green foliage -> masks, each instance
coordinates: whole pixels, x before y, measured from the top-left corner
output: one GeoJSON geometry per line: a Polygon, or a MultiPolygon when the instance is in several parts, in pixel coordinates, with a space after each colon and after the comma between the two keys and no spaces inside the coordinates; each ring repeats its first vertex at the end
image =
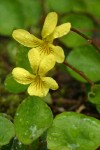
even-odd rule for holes
{"type": "MultiPolygon", "coordinates": [[[[96,49],[91,46],[82,46],[80,47],[74,48],[72,52],[70,52],[66,59],[69,63],[80,71],[82,71],[87,77],[93,81],[95,81],[95,82],[100,80],[100,56],[96,50],[96,49]]],[[[79,75],[73,71],[71,69],[67,68],[71,75],[77,79],[77,80],[81,80],[79,81],[85,82],[85,80],[79,75]]]]}
{"type": "Polygon", "coordinates": [[[31,25],[37,25],[35,24],[39,23],[39,20],[41,16],[41,3],[39,1],[31,0],[13,0],[15,1],[11,0],[3,0],[5,1],[0,0],[0,34],[7,36],[11,35],[12,31],[17,28],[26,28],[30,26],[31,25]]]}
{"type": "Polygon", "coordinates": [[[94,150],[100,146],[100,121],[94,118],[90,117],[80,114],[72,112],[64,112],[63,114],[57,115],[53,122],[51,129],[49,129],[47,140],[48,148],[51,150],[86,150],[94,150]]]}
{"type": "Polygon", "coordinates": [[[88,94],[88,99],[91,103],[95,104],[98,111],[100,114],[100,85],[98,84],[99,85],[94,85],[91,89],[91,90],[88,94]]]}
{"type": "Polygon", "coordinates": [[[10,34],[11,36],[12,31],[16,28],[24,28],[24,21],[23,23],[24,19],[22,13],[22,12],[21,8],[19,4],[16,0],[12,1],[14,0],[3,0],[5,1],[0,0],[0,34],[9,36],[10,34]]]}
{"type": "Polygon", "coordinates": [[[80,0],[82,1],[78,0],[73,0],[75,1],[71,0],[59,0],[55,1],[51,0],[47,0],[48,4],[50,8],[51,9],[52,9],[57,12],[64,13],[74,10],[78,11],[82,11],[86,9],[86,5],[84,1],[80,0]],[[60,10],[59,8],[60,5],[60,10]]]}
{"type": "MultiPolygon", "coordinates": [[[[44,150],[50,149],[51,150],[93,150],[97,149],[100,144],[100,121],[94,118],[84,115],[76,113],[70,112],[65,112],[57,115],[53,122],[53,116],[51,110],[47,104],[51,105],[54,113],[56,114],[64,109],[69,110],[69,101],[68,102],[68,106],[64,105],[67,101],[74,98],[78,100],[80,99],[82,98],[81,89],[73,97],[73,91],[71,94],[71,90],[68,86],[66,82],[67,79],[71,87],[79,83],[77,82],[70,84],[71,77],[67,76],[69,78],[65,79],[66,77],[59,73],[59,70],[64,72],[65,74],[69,74],[80,82],[84,82],[80,85],[84,86],[84,92],[85,96],[88,92],[88,99],[91,104],[95,106],[97,110],[100,114],[100,55],[93,46],[90,46],[88,42],[84,38],[72,31],[67,35],[60,39],[55,41],[59,45],[65,50],[66,57],[66,61],[83,73],[91,80],[94,82],[98,82],[90,89],[89,94],[85,84],[87,82],[79,75],[73,71],[69,68],[61,64],[56,67],[51,74],[57,77],[58,82],[62,89],[62,91],[58,91],[49,93],[46,97],[42,98],[36,97],[28,97],[20,104],[22,97],[26,97],[25,91],[27,90],[28,85],[23,85],[18,83],[13,79],[12,74],[8,74],[15,66],[23,68],[27,70],[32,74],[32,70],[28,58],[28,53],[29,49],[23,46],[11,39],[12,30],[21,28],[27,30],[31,33],[35,33],[34,35],[40,34],[41,27],[43,24],[45,16],[47,12],[54,11],[58,12],[59,18],[58,25],[67,22],[71,22],[72,27],[78,30],[92,39],[93,37],[95,42],[99,45],[99,40],[100,36],[99,29],[100,24],[99,20],[100,16],[100,0],[47,0],[43,1],[35,0],[0,0],[0,44],[0,108],[1,112],[5,113],[5,111],[9,114],[9,118],[14,118],[14,124],[10,121],[4,115],[0,114],[0,150],[28,150],[30,149],[35,150],[39,149],[44,150]],[[69,93],[70,92],[70,97],[66,96],[66,86],[69,93]],[[81,98],[78,99],[76,95],[81,98]],[[17,110],[16,114],[15,114],[16,108],[17,110]],[[22,94],[15,95],[19,93],[22,94]],[[18,104],[20,106],[17,108],[18,104]]],[[[83,102],[86,108],[87,100],[85,97],[83,102]]],[[[70,109],[76,110],[73,105],[70,109]]]]}
{"type": "MultiPolygon", "coordinates": [[[[32,72],[32,69],[31,69],[27,54],[28,54],[28,51],[30,51],[26,48],[22,46],[16,46],[15,52],[16,54],[16,66],[23,68],[31,72],[32,72]]],[[[11,92],[16,94],[19,93],[26,91],[26,90],[28,86],[28,85],[19,84],[19,83],[14,80],[12,74],[8,74],[10,75],[7,75],[5,82],[5,87],[7,91],[11,92]]],[[[8,45],[8,50],[9,48],[9,46],[15,46],[15,42],[14,44],[13,42],[14,45],[8,45]]],[[[10,57],[12,56],[13,58],[13,55],[10,54],[13,54],[9,52],[10,57]]]]}
{"type": "Polygon", "coordinates": [[[100,11],[99,7],[100,5],[100,1],[98,0],[59,0],[55,1],[51,0],[47,0],[48,4],[50,10],[53,10],[59,13],[68,13],[73,11],[74,12],[80,12],[78,13],[82,12],[85,13],[89,14],[88,13],[93,15],[97,17],[100,17],[100,11]]]}
{"type": "Polygon", "coordinates": [[[96,16],[96,19],[98,17],[99,19],[100,15],[100,9],[99,8],[100,4],[100,0],[87,0],[89,1],[85,0],[84,1],[86,4],[87,8],[87,12],[95,16],[96,16]]]}
{"type": "Polygon", "coordinates": [[[24,85],[20,84],[14,80],[12,74],[9,74],[6,78],[5,83],[5,87],[7,91],[8,89],[8,91],[16,94],[22,92],[23,92],[27,89],[27,85],[24,85]]]}
{"type": "Polygon", "coordinates": [[[7,45],[7,49],[6,49],[8,57],[9,57],[10,61],[10,63],[15,64],[16,55],[18,50],[18,47],[16,42],[11,40],[10,40],[7,45]]]}
{"type": "Polygon", "coordinates": [[[15,133],[14,128],[14,126],[9,120],[4,117],[0,116],[0,146],[8,144],[12,137],[14,137],[15,133]]]}
{"type": "Polygon", "coordinates": [[[29,97],[25,99],[21,104],[17,110],[15,117],[14,124],[15,122],[16,136],[18,137],[19,141],[20,141],[25,144],[29,144],[31,143],[42,135],[44,132],[45,131],[51,126],[53,118],[52,117],[52,113],[49,107],[43,102],[41,98],[37,97],[29,97]]]}
{"type": "Polygon", "coordinates": [[[100,104],[100,85],[95,85],[91,88],[91,92],[89,92],[88,97],[89,101],[95,104],[100,104]]]}
{"type": "Polygon", "coordinates": [[[28,58],[28,53],[29,49],[23,46],[20,46],[16,56],[16,66],[19,67],[20,67],[32,72],[32,68],[31,70],[30,64],[28,58]]]}
{"type": "MultiPolygon", "coordinates": [[[[64,23],[65,22],[71,22],[73,28],[74,28],[80,31],[86,35],[90,37],[92,36],[92,32],[93,28],[94,27],[93,22],[88,16],[79,14],[73,14],[69,15],[66,15],[66,16],[62,18],[62,22],[64,23]]],[[[69,34],[65,36],[60,39],[66,46],[71,47],[76,47],[87,43],[87,42],[84,38],[77,34],[73,32],[70,32],[69,34]]]]}
{"type": "Polygon", "coordinates": [[[37,25],[39,22],[41,15],[42,8],[41,7],[41,2],[39,0],[35,1],[37,0],[17,0],[19,3],[23,12],[25,20],[24,20],[26,28],[27,27],[31,25],[37,25]]]}

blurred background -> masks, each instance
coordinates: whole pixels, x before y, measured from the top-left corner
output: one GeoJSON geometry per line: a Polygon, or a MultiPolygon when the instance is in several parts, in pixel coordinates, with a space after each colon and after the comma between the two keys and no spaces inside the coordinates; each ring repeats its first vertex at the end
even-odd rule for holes
{"type": "MultiPolygon", "coordinates": [[[[20,28],[25,29],[32,33],[37,37],[41,38],[41,31],[45,17],[48,12],[54,11],[58,13],[59,17],[58,24],[66,22],[71,22],[73,27],[80,31],[88,36],[93,39],[98,47],[100,46],[100,0],[43,0],[0,0],[0,111],[9,115],[14,116],[16,109],[18,105],[26,95],[23,91],[18,95],[16,90],[16,86],[15,88],[12,80],[12,83],[7,76],[16,65],[19,66],[28,68],[28,65],[20,59],[20,55],[26,60],[28,48],[25,47],[17,43],[12,37],[12,30],[20,28]],[[7,82],[4,84],[6,78],[7,82]]],[[[60,87],[58,91],[53,92],[53,91],[49,92],[51,93],[46,100],[51,106],[55,115],[63,111],[67,110],[78,111],[82,111],[79,109],[81,105],[83,111],[85,108],[85,113],[90,114],[92,113],[92,116],[100,117],[97,113],[94,107],[86,103],[87,107],[82,104],[86,102],[86,93],[87,95],[86,89],[90,88],[88,84],[87,87],[85,84],[77,80],[70,76],[68,71],[64,67],[63,65],[57,65],[53,71],[51,75],[58,81],[60,87]]],[[[75,48],[86,45],[87,41],[83,39],[83,38],[76,34],[71,32],[66,36],[55,41],[56,44],[62,46],[65,51],[66,56],[71,51],[75,48]]]]}

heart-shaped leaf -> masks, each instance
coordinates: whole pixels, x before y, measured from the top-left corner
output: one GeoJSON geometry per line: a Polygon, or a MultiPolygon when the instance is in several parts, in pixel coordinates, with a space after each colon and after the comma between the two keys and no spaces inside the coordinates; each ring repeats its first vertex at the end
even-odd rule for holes
{"type": "Polygon", "coordinates": [[[100,145],[100,121],[94,118],[86,116],[85,115],[72,112],[65,112],[55,117],[52,127],[49,130],[47,138],[48,149],[53,150],[96,150],[100,145]]]}
{"type": "Polygon", "coordinates": [[[29,97],[25,99],[21,104],[17,110],[15,118],[15,122],[16,136],[18,137],[19,141],[20,141],[25,144],[29,144],[31,143],[43,134],[44,132],[45,131],[51,126],[53,118],[52,113],[50,109],[45,102],[43,102],[41,98],[37,97],[29,97]]]}

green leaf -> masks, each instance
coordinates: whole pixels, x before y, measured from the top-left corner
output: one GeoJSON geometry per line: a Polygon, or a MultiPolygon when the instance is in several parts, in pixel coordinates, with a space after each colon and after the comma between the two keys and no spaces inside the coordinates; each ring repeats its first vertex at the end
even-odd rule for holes
{"type": "Polygon", "coordinates": [[[73,1],[73,5],[72,10],[79,13],[82,12],[86,12],[87,5],[86,4],[84,0],[79,1],[81,0],[73,0],[75,1],[71,0],[73,1]]]}
{"type": "Polygon", "coordinates": [[[22,11],[19,4],[16,0],[12,1],[14,0],[0,0],[0,34],[9,36],[10,35],[11,35],[13,29],[18,28],[24,28],[24,19],[22,11]]]}
{"type": "Polygon", "coordinates": [[[53,118],[52,113],[50,109],[46,104],[46,103],[43,102],[41,98],[37,97],[29,97],[25,99],[21,104],[17,110],[15,118],[15,122],[16,134],[17,138],[18,136],[19,141],[20,141],[25,144],[29,144],[31,143],[43,134],[44,132],[45,131],[51,126],[53,118]]]}
{"type": "Polygon", "coordinates": [[[23,46],[19,46],[19,51],[17,52],[16,61],[16,66],[23,68],[31,72],[32,72],[32,71],[28,58],[28,53],[29,49],[23,46]]]}
{"type": "Polygon", "coordinates": [[[66,13],[72,10],[82,11],[83,10],[87,7],[86,6],[84,2],[85,1],[80,0],[82,1],[78,0],[56,0],[58,1],[51,0],[47,0],[48,5],[50,8],[50,9],[55,11],[59,13],[66,13]]]}
{"type": "Polygon", "coordinates": [[[84,0],[86,4],[87,8],[87,12],[88,12],[96,17],[100,17],[100,0],[84,0]]]}
{"type": "MultiPolygon", "coordinates": [[[[95,82],[100,80],[100,56],[99,54],[94,47],[87,45],[89,46],[84,46],[75,48],[68,56],[66,60],[69,62],[67,63],[69,63],[80,71],[81,71],[90,79],[95,82]]],[[[71,69],[67,68],[71,75],[77,79],[78,80],[84,82],[85,80],[79,75],[73,71],[71,69]]]]}
{"type": "Polygon", "coordinates": [[[18,1],[20,4],[24,14],[25,20],[25,26],[27,27],[31,25],[37,25],[35,24],[39,23],[39,21],[41,17],[42,9],[40,1],[32,0],[18,0],[18,1]]]}
{"type": "MultiPolygon", "coordinates": [[[[62,18],[62,22],[64,23],[65,22],[71,22],[72,27],[80,31],[86,35],[90,37],[91,37],[93,33],[92,34],[93,27],[94,29],[93,21],[88,17],[84,15],[74,14],[70,15],[67,16],[66,14],[66,16],[62,18]]],[[[87,43],[87,42],[84,38],[77,34],[73,32],[69,32],[69,34],[59,39],[67,46],[70,47],[76,47],[87,43]]]]}
{"type": "Polygon", "coordinates": [[[88,99],[91,103],[95,104],[98,112],[100,113],[100,85],[98,84],[99,85],[94,85],[91,89],[91,90],[88,94],[88,99]]]}
{"type": "Polygon", "coordinates": [[[17,43],[13,40],[12,42],[12,40],[8,42],[7,47],[7,51],[4,53],[8,53],[7,54],[9,58],[9,61],[14,64],[15,64],[16,55],[18,50],[19,50],[18,47],[17,43]]]}
{"type": "Polygon", "coordinates": [[[92,91],[88,93],[88,100],[94,104],[100,104],[100,85],[94,85],[91,90],[92,91]]]}
{"type": "Polygon", "coordinates": [[[100,145],[100,121],[94,118],[86,116],[82,114],[80,114],[73,112],[65,112],[55,117],[52,127],[49,130],[47,138],[48,149],[53,150],[96,150],[100,145]]]}
{"type": "Polygon", "coordinates": [[[14,135],[15,133],[14,128],[14,124],[13,126],[12,122],[9,121],[9,120],[4,117],[0,116],[0,146],[8,144],[11,139],[14,135]]]}
{"type": "Polygon", "coordinates": [[[4,82],[6,90],[13,93],[17,94],[18,93],[23,92],[27,89],[28,85],[24,85],[20,84],[14,80],[12,74],[10,74],[6,77],[5,84],[4,82]]]}

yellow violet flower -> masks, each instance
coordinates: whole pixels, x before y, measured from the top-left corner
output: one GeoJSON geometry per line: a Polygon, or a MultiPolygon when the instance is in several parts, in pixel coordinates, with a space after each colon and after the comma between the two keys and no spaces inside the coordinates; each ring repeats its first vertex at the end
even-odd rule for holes
{"type": "Polygon", "coordinates": [[[57,38],[61,37],[65,35],[70,31],[71,25],[70,23],[65,23],[58,26],[57,25],[58,16],[57,15],[55,12],[50,12],[47,16],[45,20],[41,34],[42,38],[42,40],[29,33],[28,31],[21,29],[14,30],[12,35],[14,39],[23,45],[29,47],[33,48],[34,50],[38,50],[41,56],[41,58],[42,58],[50,54],[53,54],[54,57],[56,62],[61,63],[64,61],[64,57],[65,58],[63,49],[59,46],[55,46],[53,45],[53,41],[56,37],[57,38]]]}
{"type": "Polygon", "coordinates": [[[12,74],[14,78],[18,83],[23,84],[30,84],[28,88],[28,91],[29,95],[33,95],[41,97],[46,96],[49,90],[49,89],[56,90],[58,87],[58,85],[54,79],[50,77],[45,77],[46,73],[51,69],[53,68],[55,64],[55,60],[53,59],[52,54],[48,55],[46,58],[41,60],[40,57],[40,55],[38,51],[34,51],[33,49],[29,51],[28,55],[29,61],[33,71],[33,74],[32,74],[23,68],[17,67],[13,69],[12,74]]]}

